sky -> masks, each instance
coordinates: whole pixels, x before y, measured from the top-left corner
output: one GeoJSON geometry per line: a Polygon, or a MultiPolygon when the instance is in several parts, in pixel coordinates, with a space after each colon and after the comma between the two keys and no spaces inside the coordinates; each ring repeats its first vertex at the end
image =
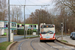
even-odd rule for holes
{"type": "MultiPolygon", "coordinates": [[[[52,0],[26,0],[26,3],[25,0],[10,0],[10,5],[26,5],[24,4],[29,5],[49,5],[51,6],[26,6],[26,10],[25,8],[26,12],[25,10],[26,14],[31,14],[31,12],[33,12],[37,9],[44,9],[50,7],[48,8],[52,8],[53,4],[52,6],[51,3],[52,0]]],[[[22,8],[23,8],[23,7],[22,6],[22,8]]]]}
{"type": "MultiPolygon", "coordinates": [[[[26,0],[26,3],[25,0],[10,0],[10,5],[49,5],[51,6],[26,6],[25,9],[25,14],[31,14],[31,12],[33,12],[37,9],[45,9],[45,10],[49,9],[53,9],[54,7],[53,1],[51,0],[26,0]]],[[[21,6],[22,8],[22,12],[24,12],[24,9],[23,8],[25,7],[21,6]]],[[[8,2],[8,1],[7,0],[7,2],[8,2]]],[[[11,6],[11,7],[12,7],[13,6],[11,6]]]]}

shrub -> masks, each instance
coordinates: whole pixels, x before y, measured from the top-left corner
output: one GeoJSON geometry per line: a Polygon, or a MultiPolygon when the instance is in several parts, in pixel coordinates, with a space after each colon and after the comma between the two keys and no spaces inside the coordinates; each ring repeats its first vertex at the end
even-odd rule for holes
{"type": "MultiPolygon", "coordinates": [[[[18,29],[17,32],[18,35],[24,35],[24,29],[18,29]]],[[[32,35],[33,32],[38,32],[35,30],[28,29],[27,31],[27,35],[32,35]]],[[[25,32],[26,34],[26,31],[25,32]]]]}

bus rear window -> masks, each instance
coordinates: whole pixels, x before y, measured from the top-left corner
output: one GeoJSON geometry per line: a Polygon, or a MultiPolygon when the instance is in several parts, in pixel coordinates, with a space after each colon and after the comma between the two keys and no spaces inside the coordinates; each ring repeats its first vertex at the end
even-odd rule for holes
{"type": "Polygon", "coordinates": [[[54,28],[41,28],[41,34],[44,34],[48,33],[53,34],[55,30],[54,28]]]}

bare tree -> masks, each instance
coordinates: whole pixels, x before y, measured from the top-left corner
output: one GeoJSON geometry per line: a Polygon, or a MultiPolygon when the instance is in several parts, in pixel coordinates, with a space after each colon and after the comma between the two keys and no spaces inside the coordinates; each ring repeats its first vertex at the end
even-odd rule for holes
{"type": "Polygon", "coordinates": [[[60,6],[64,6],[68,8],[66,9],[69,9],[73,12],[71,13],[75,13],[75,0],[56,0],[55,2],[57,3],[55,4],[57,8],[58,7],[59,9],[60,6]]]}
{"type": "Polygon", "coordinates": [[[39,18],[39,23],[52,23],[50,18],[51,18],[50,14],[46,11],[41,9],[39,11],[38,9],[34,12],[32,12],[30,16],[27,20],[30,19],[29,21],[30,21],[34,24],[38,24],[38,20],[39,18]]]}
{"type": "Polygon", "coordinates": [[[6,1],[7,0],[0,0],[0,20],[6,20],[7,16],[7,8],[6,5],[7,7],[6,1]]]}
{"type": "Polygon", "coordinates": [[[21,7],[12,7],[11,14],[12,21],[18,22],[17,23],[21,21],[22,16],[22,12],[21,7]],[[15,19],[17,20],[14,20],[15,19]]]}

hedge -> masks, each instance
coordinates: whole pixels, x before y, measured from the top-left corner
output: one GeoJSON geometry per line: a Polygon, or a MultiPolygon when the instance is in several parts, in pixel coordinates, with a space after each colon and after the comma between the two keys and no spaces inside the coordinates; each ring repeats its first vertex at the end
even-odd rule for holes
{"type": "MultiPolygon", "coordinates": [[[[29,29],[28,31],[27,29],[27,35],[32,35],[33,32],[36,32],[37,34],[37,30],[33,30],[29,29]]],[[[18,29],[17,32],[18,35],[24,35],[24,29],[18,29]]],[[[26,34],[26,31],[25,32],[26,34]]]]}

